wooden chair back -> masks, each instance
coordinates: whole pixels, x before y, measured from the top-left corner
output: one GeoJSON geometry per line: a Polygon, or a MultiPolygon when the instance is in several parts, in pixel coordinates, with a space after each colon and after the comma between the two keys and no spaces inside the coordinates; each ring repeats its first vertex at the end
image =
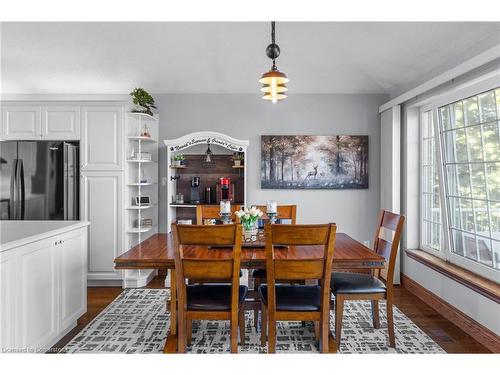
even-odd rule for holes
{"type": "Polygon", "coordinates": [[[275,224],[271,225],[267,224],[265,228],[266,236],[266,263],[269,305],[270,310],[275,308],[275,284],[277,279],[281,281],[296,280],[317,279],[321,280],[322,292],[322,300],[329,304],[330,296],[330,280],[336,232],[336,224],[298,225],[275,224]],[[275,257],[274,245],[286,245],[291,247],[296,246],[319,245],[324,249],[322,258],[308,259],[279,259],[275,257]]]}
{"type": "MultiPolygon", "coordinates": [[[[212,219],[221,220],[220,213],[220,205],[196,205],[196,225],[203,225],[205,219],[212,219]]],[[[234,223],[236,221],[236,217],[234,213],[240,209],[241,205],[231,205],[231,217],[234,223]]]]}
{"type": "MultiPolygon", "coordinates": [[[[291,224],[295,225],[296,223],[296,218],[297,206],[295,205],[278,205],[277,208],[278,219],[287,219],[291,220],[291,224]]],[[[262,205],[258,205],[257,208],[261,210],[264,214],[262,219],[268,219],[268,217],[266,213],[267,207],[268,206],[262,205]]]]}
{"type": "Polygon", "coordinates": [[[185,286],[184,279],[201,279],[209,281],[214,280],[218,281],[223,280],[231,281],[238,286],[239,281],[241,250],[242,232],[241,225],[236,224],[215,226],[181,225],[174,224],[173,229],[173,233],[175,252],[175,265],[177,278],[181,284],[185,286]],[[189,259],[184,257],[184,248],[188,246],[212,247],[223,246],[232,246],[231,256],[226,259],[205,257],[201,259],[189,259]]]}
{"type": "Polygon", "coordinates": [[[375,275],[385,281],[388,288],[392,288],[393,282],[395,264],[400,242],[401,233],[404,225],[405,217],[385,210],[381,210],[379,217],[377,229],[375,235],[373,250],[378,254],[382,256],[386,259],[386,264],[384,269],[376,271],[375,275]]]}

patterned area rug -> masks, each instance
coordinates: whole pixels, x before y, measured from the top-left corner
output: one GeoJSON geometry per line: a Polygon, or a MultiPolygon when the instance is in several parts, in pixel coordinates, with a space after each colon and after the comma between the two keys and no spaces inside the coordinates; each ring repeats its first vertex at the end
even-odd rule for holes
{"type": "MultiPolygon", "coordinates": [[[[165,302],[169,295],[169,291],[165,289],[127,289],[119,296],[70,342],[62,349],[61,353],[161,353],[167,336],[169,317],[165,302]]],[[[445,353],[440,347],[408,318],[395,307],[394,315],[396,342],[396,350],[387,346],[387,330],[384,302],[380,303],[380,311],[381,329],[374,329],[371,322],[371,306],[369,302],[347,301],[345,306],[341,347],[340,353],[445,353]]],[[[219,321],[194,321],[193,325],[192,344],[187,351],[193,353],[229,353],[229,322],[219,321]]],[[[277,352],[286,353],[304,353],[319,352],[314,337],[314,328],[311,322],[303,328],[300,322],[279,322],[277,329],[277,352]]],[[[260,335],[253,326],[253,312],[247,312],[246,321],[246,345],[240,347],[240,353],[266,353],[267,349],[260,346],[260,335]]],[[[334,330],[334,316],[332,312],[330,329],[334,330]]]]}

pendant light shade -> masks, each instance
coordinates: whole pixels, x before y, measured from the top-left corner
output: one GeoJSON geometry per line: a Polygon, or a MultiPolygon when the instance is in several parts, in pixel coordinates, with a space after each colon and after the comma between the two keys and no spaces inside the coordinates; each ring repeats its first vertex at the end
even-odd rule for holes
{"type": "Polygon", "coordinates": [[[203,159],[202,162],[202,166],[206,168],[211,168],[215,167],[215,162],[213,156],[213,154],[210,148],[210,144],[209,143],[203,159]]]}
{"type": "Polygon", "coordinates": [[[261,91],[263,94],[262,98],[265,100],[269,100],[274,103],[287,97],[284,93],[288,91],[286,84],[289,80],[286,74],[278,70],[275,59],[280,55],[280,48],[275,42],[275,23],[274,20],[271,24],[272,43],[266,47],[266,55],[273,61],[273,65],[269,71],[262,74],[259,82],[263,84],[261,91]]]}

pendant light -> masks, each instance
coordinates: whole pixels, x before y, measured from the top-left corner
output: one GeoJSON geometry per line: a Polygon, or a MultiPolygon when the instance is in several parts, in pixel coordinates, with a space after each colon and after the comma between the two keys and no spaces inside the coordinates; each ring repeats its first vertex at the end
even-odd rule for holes
{"type": "Polygon", "coordinates": [[[275,22],[271,21],[271,44],[266,47],[266,54],[273,62],[271,69],[263,74],[258,82],[264,84],[260,91],[263,92],[263,99],[270,100],[273,104],[280,100],[284,99],[288,96],[285,94],[288,90],[286,84],[289,80],[285,73],[279,71],[275,61],[280,54],[280,48],[275,42],[275,22]]]}
{"type": "Polygon", "coordinates": [[[210,144],[208,144],[208,147],[205,153],[202,163],[203,167],[207,168],[211,168],[215,167],[215,162],[213,158],[213,154],[210,148],[210,144]]]}

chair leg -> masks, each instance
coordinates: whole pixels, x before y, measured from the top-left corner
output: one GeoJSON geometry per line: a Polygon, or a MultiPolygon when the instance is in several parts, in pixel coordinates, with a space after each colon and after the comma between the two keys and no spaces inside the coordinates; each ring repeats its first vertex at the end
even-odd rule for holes
{"type": "Polygon", "coordinates": [[[244,305],[242,305],[240,306],[239,315],[239,325],[240,341],[240,345],[245,345],[245,314],[244,305]]]}
{"type": "MultiPolygon", "coordinates": [[[[304,280],[300,280],[298,283],[298,285],[306,285],[306,281],[304,280]]],[[[306,325],[306,321],[301,321],[301,326],[304,328],[306,325]]],[[[318,336],[316,336],[316,339],[319,340],[318,336]]],[[[316,330],[316,327],[315,328],[316,330]]]]}
{"type": "MultiPolygon", "coordinates": [[[[254,310],[254,326],[256,330],[257,332],[259,327],[258,324],[259,310],[260,309],[256,308],[254,310]]],[[[258,296],[258,290],[260,286],[261,283],[259,278],[254,278],[254,291],[258,296]]],[[[256,298],[258,298],[257,296],[256,298]]]]}
{"type": "Polygon", "coordinates": [[[230,341],[231,353],[238,353],[238,316],[236,316],[236,319],[232,318],[231,317],[230,324],[230,341]]]}
{"type": "Polygon", "coordinates": [[[192,320],[186,320],[186,340],[187,346],[190,346],[192,341],[192,320]]]}
{"type": "Polygon", "coordinates": [[[395,337],[394,330],[393,313],[393,309],[392,298],[388,298],[386,302],[387,320],[389,339],[389,346],[395,348],[395,337]]]}
{"type": "Polygon", "coordinates": [[[380,328],[379,309],[379,305],[378,300],[372,300],[371,303],[372,316],[373,324],[374,328],[376,329],[380,328]]]}
{"type": "Polygon", "coordinates": [[[276,321],[274,317],[270,313],[267,320],[268,322],[268,353],[275,353],[276,351],[276,321]]]}
{"type": "Polygon", "coordinates": [[[266,308],[262,302],[261,305],[261,315],[262,319],[261,324],[261,346],[265,346],[266,345],[267,337],[267,312],[266,308]]]}
{"type": "Polygon", "coordinates": [[[185,312],[179,312],[178,319],[178,352],[181,353],[186,353],[186,327],[185,312]]]}
{"type": "Polygon", "coordinates": [[[313,322],[314,324],[315,340],[319,342],[320,340],[320,323],[319,321],[315,321],[313,322]]]}
{"type": "Polygon", "coordinates": [[[341,336],[342,324],[343,314],[344,300],[342,296],[340,295],[336,295],[335,298],[335,347],[338,352],[340,349],[341,336]]]}
{"type": "Polygon", "coordinates": [[[328,353],[329,351],[329,313],[325,319],[323,316],[320,322],[320,349],[321,353],[328,353]]]}

